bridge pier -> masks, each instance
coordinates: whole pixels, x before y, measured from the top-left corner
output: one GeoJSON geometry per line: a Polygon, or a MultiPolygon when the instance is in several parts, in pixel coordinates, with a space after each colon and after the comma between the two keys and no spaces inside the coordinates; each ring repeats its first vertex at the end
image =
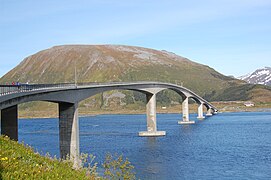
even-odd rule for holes
{"type": "Polygon", "coordinates": [[[210,107],[207,111],[206,117],[207,116],[212,116],[213,114],[212,113],[212,109],[210,107]]]}
{"type": "Polygon", "coordinates": [[[18,141],[18,106],[16,105],[1,110],[1,134],[8,136],[9,138],[13,140],[18,141]]]}
{"type": "Polygon", "coordinates": [[[157,131],[156,114],[156,94],[152,94],[150,93],[146,95],[147,101],[146,107],[147,121],[147,131],[145,131],[139,132],[139,136],[162,136],[166,135],[166,132],[164,131],[157,131]]]}
{"type": "Polygon", "coordinates": [[[70,158],[73,162],[73,168],[77,168],[81,166],[81,164],[79,156],[80,153],[79,148],[79,129],[78,108],[78,103],[65,103],[61,102],[60,104],[59,102],[59,137],[60,151],[60,155],[61,159],[65,159],[70,158]]]}
{"type": "Polygon", "coordinates": [[[201,120],[205,118],[203,114],[203,104],[201,103],[198,108],[198,117],[197,118],[201,120]]]}
{"type": "Polygon", "coordinates": [[[182,111],[183,119],[182,121],[178,121],[178,124],[193,124],[196,122],[194,121],[189,121],[189,108],[188,97],[186,97],[184,101],[182,103],[182,111]]]}

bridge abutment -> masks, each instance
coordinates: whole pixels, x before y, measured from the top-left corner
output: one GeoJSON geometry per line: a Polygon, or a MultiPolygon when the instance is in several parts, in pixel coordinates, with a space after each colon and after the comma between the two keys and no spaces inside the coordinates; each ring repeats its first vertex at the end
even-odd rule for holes
{"type": "Polygon", "coordinates": [[[194,121],[190,121],[189,118],[189,104],[188,100],[189,100],[187,96],[184,101],[182,103],[182,111],[183,119],[182,121],[178,121],[178,124],[193,124],[196,122],[194,121]]]}
{"type": "Polygon", "coordinates": [[[8,136],[9,138],[13,140],[18,141],[18,106],[16,105],[8,108],[4,109],[1,110],[1,134],[8,136]]]}
{"type": "Polygon", "coordinates": [[[152,94],[150,93],[146,95],[147,101],[146,107],[147,121],[147,131],[139,132],[139,136],[162,136],[166,135],[166,132],[164,131],[157,131],[156,114],[156,94],[152,94]]]}
{"type": "Polygon", "coordinates": [[[201,120],[205,118],[203,114],[203,104],[201,103],[198,108],[198,117],[197,118],[201,120]]]}
{"type": "Polygon", "coordinates": [[[60,151],[60,155],[61,159],[65,159],[69,158],[75,163],[73,164],[74,168],[76,168],[80,167],[81,161],[80,163],[79,154],[80,154],[79,147],[79,129],[78,108],[78,103],[65,103],[61,102],[60,104],[59,102],[59,137],[60,151]]]}

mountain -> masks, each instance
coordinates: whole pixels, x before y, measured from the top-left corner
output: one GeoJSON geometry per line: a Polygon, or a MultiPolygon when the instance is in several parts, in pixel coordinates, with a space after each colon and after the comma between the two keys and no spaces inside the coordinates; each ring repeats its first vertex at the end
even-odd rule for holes
{"type": "Polygon", "coordinates": [[[1,83],[16,81],[34,83],[63,83],[74,82],[75,76],[75,65],[77,73],[77,82],[98,82],[121,81],[127,81],[150,80],[172,82],[182,83],[186,87],[191,88],[199,94],[203,94],[211,90],[216,90],[221,89],[232,84],[239,84],[241,81],[222,75],[211,68],[194,62],[170,52],[130,46],[108,45],[66,45],[53,47],[39,52],[24,59],[20,64],[5,75],[0,80],[1,83]]]}
{"type": "Polygon", "coordinates": [[[243,76],[239,77],[238,78],[238,79],[243,80],[251,84],[259,84],[271,86],[271,67],[267,67],[259,69],[258,69],[253,72],[243,76]]]}
{"type": "MultiPolygon", "coordinates": [[[[168,51],[162,50],[157,50],[141,47],[117,45],[64,45],[62,46],[57,46],[44,50],[25,58],[21,63],[1,78],[0,83],[9,83],[13,81],[34,83],[73,83],[76,75],[78,83],[91,82],[135,81],[152,81],[169,82],[185,86],[208,100],[249,100],[254,98],[265,97],[260,99],[266,101],[271,99],[271,90],[263,86],[250,85],[243,81],[223,75],[208,66],[197,63],[168,51]],[[237,93],[242,91],[244,93],[237,93]]],[[[125,97],[123,103],[129,104],[136,101],[140,101],[145,98],[137,94],[125,91],[120,95],[104,94],[102,98],[115,97],[125,97]]],[[[180,97],[175,94],[171,91],[164,91],[157,97],[158,102],[165,103],[180,102],[180,97]]],[[[92,104],[96,102],[95,99],[92,104]]]]}

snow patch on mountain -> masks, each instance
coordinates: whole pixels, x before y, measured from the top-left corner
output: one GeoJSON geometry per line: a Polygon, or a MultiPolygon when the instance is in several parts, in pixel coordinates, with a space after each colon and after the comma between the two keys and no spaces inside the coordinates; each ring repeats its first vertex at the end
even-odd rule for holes
{"type": "Polygon", "coordinates": [[[238,77],[238,79],[240,79],[252,84],[258,84],[267,85],[271,86],[271,67],[263,67],[265,68],[258,69],[255,71],[246,75],[238,77]]]}
{"type": "Polygon", "coordinates": [[[247,79],[248,78],[252,75],[252,73],[248,73],[248,74],[238,77],[238,79],[243,80],[247,79]]]}

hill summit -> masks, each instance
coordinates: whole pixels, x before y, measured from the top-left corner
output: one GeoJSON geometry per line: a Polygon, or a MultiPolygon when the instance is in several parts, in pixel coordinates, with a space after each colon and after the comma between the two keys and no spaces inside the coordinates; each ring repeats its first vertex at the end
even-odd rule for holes
{"type": "MultiPolygon", "coordinates": [[[[197,63],[168,51],[162,50],[157,50],[141,47],[117,45],[64,45],[62,46],[57,46],[41,51],[26,58],[17,66],[0,79],[0,83],[12,82],[13,81],[35,83],[73,83],[76,75],[78,83],[91,82],[135,81],[152,81],[169,82],[185,86],[200,95],[209,100],[244,100],[252,98],[250,91],[256,88],[253,86],[249,86],[246,82],[222,75],[208,66],[197,63]]],[[[259,89],[265,89],[266,88],[262,87],[259,89]]]]}

